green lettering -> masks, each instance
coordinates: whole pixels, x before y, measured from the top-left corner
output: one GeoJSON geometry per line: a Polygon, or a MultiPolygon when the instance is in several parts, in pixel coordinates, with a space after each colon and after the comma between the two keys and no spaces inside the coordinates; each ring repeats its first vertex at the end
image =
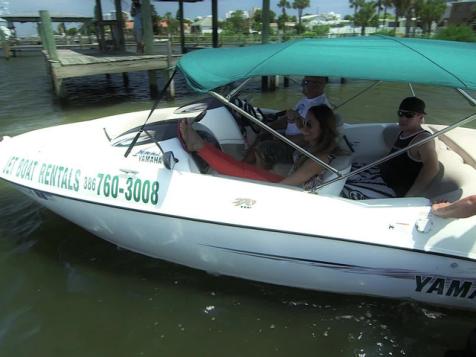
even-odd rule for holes
{"type": "Polygon", "coordinates": [[[16,177],[19,177],[21,174],[21,172],[24,166],[24,161],[26,161],[22,158],[17,168],[16,173],[16,177]]]}
{"type": "Polygon", "coordinates": [[[61,185],[61,183],[63,179],[64,173],[65,175],[65,170],[67,170],[68,169],[62,166],[59,166],[58,171],[59,169],[59,173],[57,181],[57,187],[60,187],[61,185]]]}
{"type": "Polygon", "coordinates": [[[151,199],[151,203],[155,205],[158,203],[158,199],[159,183],[158,181],[154,181],[152,185],[151,199]]]}
{"type": "Polygon", "coordinates": [[[44,177],[46,168],[46,164],[42,164],[38,178],[38,182],[42,184],[44,183],[44,177]]]}
{"type": "Polygon", "coordinates": [[[127,190],[125,194],[125,196],[126,200],[130,201],[132,197],[132,191],[133,179],[130,177],[128,177],[127,180],[127,190]]]}
{"type": "Polygon", "coordinates": [[[68,173],[69,169],[67,168],[65,168],[61,181],[61,187],[59,188],[66,189],[67,189],[68,183],[67,185],[68,173]]]}
{"type": "Polygon", "coordinates": [[[56,186],[57,179],[58,173],[58,166],[54,165],[52,168],[51,173],[51,178],[50,183],[52,186],[56,186]]]}
{"type": "Polygon", "coordinates": [[[74,191],[78,192],[79,188],[80,178],[81,172],[78,168],[78,170],[76,170],[75,175],[75,182],[73,187],[74,191]]]}
{"type": "Polygon", "coordinates": [[[31,181],[33,179],[34,173],[38,163],[38,161],[33,161],[35,162],[31,162],[28,172],[27,179],[31,181]]]}
{"type": "Polygon", "coordinates": [[[73,170],[69,170],[68,183],[68,187],[66,187],[70,190],[73,190],[72,182],[72,178],[73,170]]]}
{"type": "Polygon", "coordinates": [[[3,174],[9,174],[9,172],[12,162],[14,158],[15,157],[10,157],[6,164],[5,165],[2,171],[3,174]]]}
{"type": "Polygon", "coordinates": [[[51,164],[48,164],[46,169],[45,176],[45,184],[50,185],[50,177],[52,166],[51,164]]]}

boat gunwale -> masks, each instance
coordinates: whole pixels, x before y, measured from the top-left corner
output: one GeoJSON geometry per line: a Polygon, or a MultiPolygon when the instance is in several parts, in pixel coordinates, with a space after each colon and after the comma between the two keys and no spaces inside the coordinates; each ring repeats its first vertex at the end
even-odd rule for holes
{"type": "Polygon", "coordinates": [[[266,228],[262,228],[254,226],[249,226],[231,223],[220,222],[190,217],[180,216],[164,213],[151,211],[135,208],[121,206],[105,203],[83,199],[32,188],[1,177],[0,178],[3,180],[14,186],[15,185],[34,192],[39,192],[43,194],[50,195],[81,202],[119,209],[127,211],[131,211],[159,216],[209,224],[262,231],[273,233],[289,234],[298,235],[309,238],[317,238],[363,245],[380,247],[384,248],[393,249],[427,255],[433,255],[446,258],[455,259],[471,262],[476,262],[476,257],[472,258],[467,256],[456,255],[428,250],[383,244],[372,242],[368,242],[360,240],[354,240],[343,238],[319,235],[315,235],[308,233],[287,231],[278,229],[266,228]]]}

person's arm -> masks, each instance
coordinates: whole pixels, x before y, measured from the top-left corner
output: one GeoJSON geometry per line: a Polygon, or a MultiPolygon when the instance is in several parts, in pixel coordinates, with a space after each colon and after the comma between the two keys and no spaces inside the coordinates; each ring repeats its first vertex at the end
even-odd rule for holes
{"type": "Polygon", "coordinates": [[[439,169],[438,160],[434,141],[432,140],[418,147],[417,151],[423,164],[423,166],[413,184],[405,196],[408,197],[417,196],[422,194],[437,174],[439,169]]]}
{"type": "Polygon", "coordinates": [[[276,130],[285,129],[287,125],[287,119],[286,115],[282,115],[275,120],[271,122],[268,124],[272,129],[276,130]]]}
{"type": "MultiPolygon", "coordinates": [[[[323,168],[312,160],[308,159],[293,173],[279,183],[296,186],[301,185],[307,182],[311,178],[316,175],[319,175],[323,170],[323,168]]],[[[324,155],[318,155],[317,157],[328,164],[328,154],[324,155]]]]}
{"type": "Polygon", "coordinates": [[[454,202],[453,203],[445,202],[439,202],[432,205],[432,213],[440,217],[445,218],[466,218],[476,214],[476,195],[472,195],[454,202]]]}

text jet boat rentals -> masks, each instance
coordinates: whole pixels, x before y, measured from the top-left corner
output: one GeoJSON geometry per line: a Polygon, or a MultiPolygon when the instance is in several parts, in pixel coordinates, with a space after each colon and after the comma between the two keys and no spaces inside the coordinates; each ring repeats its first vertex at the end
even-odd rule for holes
{"type": "Polygon", "coordinates": [[[428,126],[435,134],[441,171],[425,197],[401,198],[355,201],[338,197],[354,161],[380,162],[390,149],[381,134],[393,124],[344,124],[341,130],[354,151],[332,162],[324,185],[310,193],[298,188],[219,175],[185,150],[177,136],[177,125],[180,118],[195,118],[194,127],[226,152],[238,157],[243,154],[253,131],[247,126],[264,127],[275,135],[279,135],[258,120],[257,110],[249,105],[236,105],[237,90],[227,98],[212,90],[237,81],[264,75],[318,75],[384,81],[408,82],[457,88],[471,100],[464,90],[476,88],[476,45],[452,42],[377,37],[308,40],[237,48],[209,49],[188,53],[177,64],[192,89],[211,93],[211,98],[179,108],[156,109],[147,119],[147,112],[130,113],[32,131],[0,142],[0,177],[35,201],[107,241],[135,252],[210,272],[286,286],[348,294],[360,294],[402,299],[474,310],[476,306],[476,218],[443,219],[430,214],[430,199],[455,199],[476,193],[474,130],[455,127],[474,119],[475,114],[448,127],[428,126]],[[232,116],[232,109],[241,115],[232,116]]]}

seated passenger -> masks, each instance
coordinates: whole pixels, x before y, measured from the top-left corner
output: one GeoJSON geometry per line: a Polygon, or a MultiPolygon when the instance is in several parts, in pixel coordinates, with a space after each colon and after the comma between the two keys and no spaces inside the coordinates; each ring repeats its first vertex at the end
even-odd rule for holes
{"type": "MultiPolygon", "coordinates": [[[[281,113],[276,119],[269,122],[269,126],[273,129],[283,131],[286,138],[303,147],[307,144],[302,134],[295,121],[306,121],[308,111],[311,107],[325,104],[331,107],[324,91],[328,78],[320,76],[305,76],[301,83],[304,97],[299,100],[293,109],[289,109],[281,113]]],[[[255,142],[248,150],[243,161],[250,163],[255,163],[255,157],[254,153],[255,147],[260,141],[275,139],[269,132],[262,130],[255,142]]],[[[292,163],[293,148],[281,141],[278,141],[289,154],[280,162],[285,163],[292,163]]]]}
{"type": "Polygon", "coordinates": [[[302,92],[305,96],[297,102],[294,109],[287,110],[286,113],[275,121],[270,123],[270,127],[277,130],[280,129],[285,129],[285,136],[294,142],[300,145],[305,145],[300,129],[295,122],[300,118],[305,121],[308,110],[312,107],[324,104],[330,107],[330,105],[324,92],[327,81],[327,77],[313,76],[305,76],[302,82],[302,92]]]}
{"type": "MultiPolygon", "coordinates": [[[[256,165],[250,164],[236,160],[232,157],[222,152],[202,139],[186,120],[181,120],[180,125],[181,135],[189,151],[194,151],[214,169],[221,174],[271,182],[277,182],[290,185],[301,186],[306,189],[312,188],[319,184],[325,169],[304,155],[294,152],[294,164],[289,176],[284,177],[270,171],[273,165],[278,160],[282,146],[277,142],[272,140],[260,143],[257,147],[256,154],[256,165]]],[[[333,111],[325,105],[318,105],[310,108],[307,114],[307,121],[297,121],[307,145],[307,150],[325,163],[329,163],[336,148],[336,142],[337,134],[335,117],[333,111]]]]}
{"type": "MultiPolygon", "coordinates": [[[[434,141],[429,141],[380,164],[354,176],[349,177],[342,192],[342,196],[357,200],[373,198],[404,197],[417,196],[422,194],[438,172],[439,167],[434,141]]],[[[398,112],[400,132],[390,152],[395,152],[423,139],[431,134],[422,128],[425,112],[425,103],[417,97],[409,97],[402,100],[398,112]]]]}

